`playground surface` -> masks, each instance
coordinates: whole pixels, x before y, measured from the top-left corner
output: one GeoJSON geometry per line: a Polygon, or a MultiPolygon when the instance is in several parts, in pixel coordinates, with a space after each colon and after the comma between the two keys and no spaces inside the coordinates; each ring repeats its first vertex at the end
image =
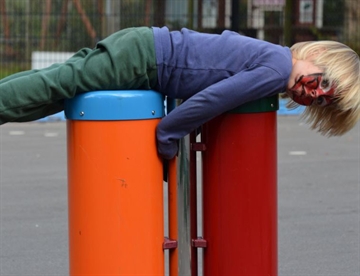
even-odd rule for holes
{"type": "MultiPolygon", "coordinates": [[[[326,138],[312,131],[295,116],[278,116],[278,180],[279,276],[303,275],[312,276],[321,275],[344,276],[360,276],[360,125],[341,138],[326,138]]],[[[0,276],[47,275],[68,275],[67,207],[66,148],[66,124],[62,122],[40,123],[8,124],[0,127],[0,276]]]]}

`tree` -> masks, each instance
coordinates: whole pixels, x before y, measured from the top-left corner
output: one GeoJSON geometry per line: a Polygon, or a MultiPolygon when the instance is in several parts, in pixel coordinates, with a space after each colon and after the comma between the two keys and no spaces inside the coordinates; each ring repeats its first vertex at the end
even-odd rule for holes
{"type": "Polygon", "coordinates": [[[345,13],[344,36],[345,40],[344,42],[354,49],[356,51],[360,54],[360,1],[354,0],[346,0],[345,3],[345,13]]]}

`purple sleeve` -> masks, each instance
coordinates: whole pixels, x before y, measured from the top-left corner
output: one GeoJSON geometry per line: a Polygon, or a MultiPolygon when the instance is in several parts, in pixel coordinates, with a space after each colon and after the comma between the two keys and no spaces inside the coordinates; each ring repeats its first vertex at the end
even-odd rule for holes
{"type": "Polygon", "coordinates": [[[177,141],[211,119],[225,112],[235,108],[247,102],[279,93],[284,91],[286,81],[277,72],[270,68],[262,66],[259,66],[254,68],[243,71],[229,78],[223,80],[210,86],[194,95],[177,107],[167,116],[163,118],[157,127],[157,141],[159,154],[166,159],[171,159],[177,154],[178,148],[177,141]]]}

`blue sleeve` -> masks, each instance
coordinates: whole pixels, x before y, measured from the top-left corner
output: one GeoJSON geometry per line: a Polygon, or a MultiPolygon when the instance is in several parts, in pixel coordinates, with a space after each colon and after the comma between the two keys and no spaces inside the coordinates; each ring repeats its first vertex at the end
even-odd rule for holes
{"type": "Polygon", "coordinates": [[[247,102],[279,93],[286,87],[286,81],[277,72],[270,68],[262,66],[248,69],[228,78],[216,83],[197,93],[176,108],[167,116],[163,118],[157,127],[157,141],[159,154],[166,159],[171,159],[176,155],[178,150],[177,141],[216,116],[233,109],[247,102]]]}

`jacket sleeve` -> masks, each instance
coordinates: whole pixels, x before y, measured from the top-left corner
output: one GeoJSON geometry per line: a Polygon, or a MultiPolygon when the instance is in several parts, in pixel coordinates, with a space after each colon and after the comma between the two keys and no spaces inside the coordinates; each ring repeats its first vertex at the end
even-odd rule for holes
{"type": "Polygon", "coordinates": [[[219,115],[225,112],[233,109],[247,102],[279,93],[284,89],[286,81],[275,71],[270,68],[262,66],[257,66],[251,69],[248,69],[212,85],[201,91],[195,94],[173,110],[169,115],[163,118],[157,127],[157,139],[158,151],[161,156],[166,159],[171,159],[177,154],[178,148],[178,139],[182,138],[206,122],[219,115]]]}

